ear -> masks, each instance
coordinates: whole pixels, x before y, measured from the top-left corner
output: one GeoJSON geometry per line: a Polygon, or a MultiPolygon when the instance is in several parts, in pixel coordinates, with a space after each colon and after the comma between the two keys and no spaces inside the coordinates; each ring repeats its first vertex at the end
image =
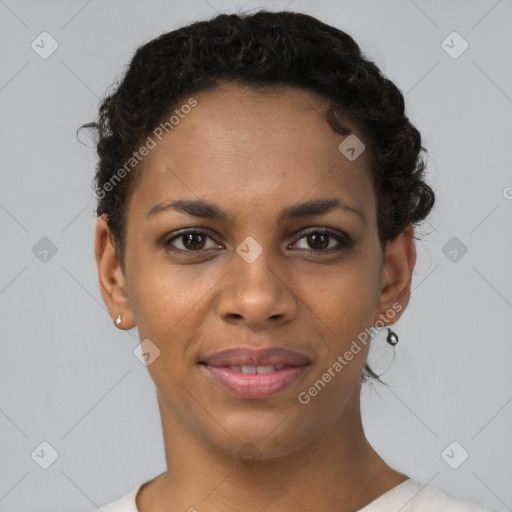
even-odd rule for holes
{"type": "Polygon", "coordinates": [[[412,273],[416,262],[416,250],[414,236],[414,226],[410,224],[392,241],[388,241],[384,254],[384,263],[381,276],[380,294],[377,303],[374,323],[380,318],[387,325],[391,325],[397,321],[405,310],[409,302],[411,290],[412,273]],[[390,315],[392,310],[393,316],[390,315]]]}
{"type": "Polygon", "coordinates": [[[122,322],[119,328],[124,330],[133,328],[135,324],[128,297],[126,283],[115,248],[112,242],[113,236],[104,215],[101,215],[98,219],[96,224],[95,245],[95,255],[97,264],[100,290],[104,301],[110,315],[114,322],[118,315],[121,314],[122,322]]]}

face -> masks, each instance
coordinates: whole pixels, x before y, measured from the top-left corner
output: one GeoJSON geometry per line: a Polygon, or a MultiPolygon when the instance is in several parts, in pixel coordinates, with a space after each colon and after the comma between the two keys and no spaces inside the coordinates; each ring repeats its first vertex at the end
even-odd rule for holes
{"type": "MultiPolygon", "coordinates": [[[[368,350],[360,335],[393,307],[392,324],[400,317],[398,310],[406,307],[414,256],[414,245],[401,236],[383,252],[378,239],[375,196],[366,151],[351,161],[337,147],[346,137],[335,133],[326,121],[327,101],[305,90],[289,88],[264,95],[225,84],[215,90],[193,96],[198,103],[169,133],[164,135],[143,161],[142,175],[127,202],[126,273],[121,275],[111,252],[110,265],[99,263],[101,281],[117,284],[119,290],[102,284],[102,293],[113,318],[122,311],[124,322],[137,326],[141,340],[149,339],[161,352],[147,368],[156,386],[163,421],[183,428],[207,443],[230,453],[251,442],[264,458],[282,455],[357,421],[360,378],[368,350]],[[245,375],[238,366],[251,366],[252,359],[231,360],[213,368],[205,365],[216,352],[239,347],[250,348],[279,347],[299,354],[294,362],[288,353],[282,369],[274,370],[280,359],[265,360],[260,375],[245,375]]],[[[362,141],[357,127],[343,120],[362,141]]],[[[97,243],[104,228],[98,220],[97,243]]]]}

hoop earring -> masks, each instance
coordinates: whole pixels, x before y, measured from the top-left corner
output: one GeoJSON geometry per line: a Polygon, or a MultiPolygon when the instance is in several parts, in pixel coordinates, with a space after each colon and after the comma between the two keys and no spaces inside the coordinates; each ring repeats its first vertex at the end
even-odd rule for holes
{"type": "Polygon", "coordinates": [[[115,321],[115,322],[118,327],[120,326],[122,319],[121,321],[121,316],[119,313],[115,321]]]}
{"type": "Polygon", "coordinates": [[[396,333],[393,331],[387,326],[388,332],[386,340],[390,345],[394,346],[398,343],[399,339],[396,333]]]}

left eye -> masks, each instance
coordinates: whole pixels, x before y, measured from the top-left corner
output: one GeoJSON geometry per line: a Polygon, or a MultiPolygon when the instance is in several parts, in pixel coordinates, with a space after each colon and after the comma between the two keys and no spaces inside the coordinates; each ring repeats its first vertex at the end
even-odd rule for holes
{"type": "Polygon", "coordinates": [[[352,245],[352,240],[347,236],[334,230],[323,228],[325,229],[313,229],[308,232],[297,242],[294,245],[304,239],[309,246],[310,247],[298,247],[301,249],[308,250],[314,252],[328,252],[339,249],[351,247],[352,245]],[[330,243],[333,239],[337,242],[337,246],[330,247],[330,243]]]}

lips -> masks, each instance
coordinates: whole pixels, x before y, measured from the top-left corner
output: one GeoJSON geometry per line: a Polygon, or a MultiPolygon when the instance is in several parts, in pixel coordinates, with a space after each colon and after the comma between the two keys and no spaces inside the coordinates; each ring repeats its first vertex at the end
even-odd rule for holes
{"type": "Polygon", "coordinates": [[[200,363],[205,369],[209,376],[232,394],[240,398],[253,399],[261,399],[270,397],[282,391],[296,381],[304,372],[309,367],[310,361],[305,355],[286,349],[275,347],[269,347],[258,349],[239,347],[214,353],[204,358],[200,363]]]}
{"type": "Polygon", "coordinates": [[[282,348],[276,347],[268,347],[257,349],[238,347],[214,353],[204,358],[202,362],[210,366],[219,367],[234,367],[283,366],[302,366],[309,363],[309,359],[304,355],[297,352],[282,348]]]}

